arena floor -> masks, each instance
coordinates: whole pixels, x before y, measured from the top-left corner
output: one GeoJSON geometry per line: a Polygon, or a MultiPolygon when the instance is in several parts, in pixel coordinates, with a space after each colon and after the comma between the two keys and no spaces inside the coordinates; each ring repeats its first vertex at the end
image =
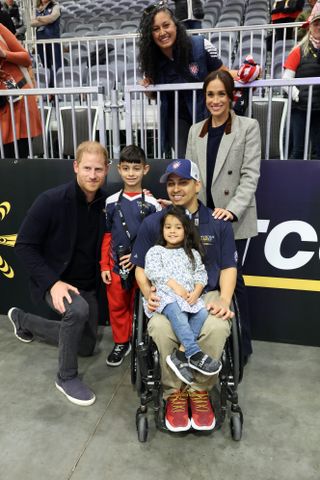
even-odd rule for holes
{"type": "Polygon", "coordinates": [[[245,377],[239,388],[239,399],[244,415],[244,429],[242,441],[232,441],[228,422],[219,430],[207,435],[189,433],[182,435],[162,433],[156,430],[150,415],[148,443],[138,443],[135,426],[135,412],[139,401],[130,383],[130,370],[129,359],[119,368],[108,368],[105,363],[106,352],[111,346],[110,327],[104,329],[97,353],[93,358],[80,359],[80,370],[89,386],[96,392],[97,400],[92,407],[79,407],[71,404],[55,387],[54,382],[57,363],[57,348],[41,343],[23,344],[14,337],[11,325],[6,316],[0,316],[0,378],[1,390],[0,429],[0,480],[144,480],[149,478],[183,480],[194,478],[198,480],[220,479],[255,480],[319,480],[320,464],[319,450],[320,430],[319,400],[320,396],[319,368],[320,348],[260,342],[254,342],[254,354],[245,370],[245,377]]]}

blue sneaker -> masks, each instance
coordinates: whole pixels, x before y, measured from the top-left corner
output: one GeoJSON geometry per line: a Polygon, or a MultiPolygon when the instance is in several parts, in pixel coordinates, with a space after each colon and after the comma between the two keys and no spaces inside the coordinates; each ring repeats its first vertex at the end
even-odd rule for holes
{"type": "Polygon", "coordinates": [[[96,398],[95,394],[80,380],[78,376],[68,380],[63,380],[58,377],[55,383],[57,389],[67,397],[70,402],[80,406],[90,406],[95,402],[96,398]]]}
{"type": "Polygon", "coordinates": [[[24,313],[21,309],[14,307],[13,307],[8,311],[8,315],[7,313],[9,319],[12,324],[14,330],[14,334],[21,342],[28,343],[32,342],[34,338],[32,334],[32,333],[27,330],[22,330],[20,321],[21,315],[25,314],[24,313]]]}

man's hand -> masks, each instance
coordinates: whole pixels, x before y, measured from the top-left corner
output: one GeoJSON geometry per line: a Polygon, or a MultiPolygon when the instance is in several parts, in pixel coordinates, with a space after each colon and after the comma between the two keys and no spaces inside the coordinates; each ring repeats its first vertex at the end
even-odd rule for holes
{"type": "Polygon", "coordinates": [[[58,281],[51,287],[50,292],[54,308],[62,314],[65,313],[64,299],[66,299],[70,305],[72,303],[72,299],[69,293],[71,291],[77,294],[80,294],[79,290],[75,287],[69,284],[62,281],[58,281]]]}
{"type": "Polygon", "coordinates": [[[206,305],[206,307],[210,314],[214,315],[225,320],[228,320],[233,318],[234,316],[234,312],[232,312],[229,305],[223,299],[219,298],[215,303],[211,303],[206,305]]]}
{"type": "Polygon", "coordinates": [[[111,274],[110,270],[105,270],[107,271],[101,271],[101,277],[103,282],[108,285],[111,284],[111,274]]]}
{"type": "Polygon", "coordinates": [[[160,299],[156,294],[156,288],[153,286],[151,286],[148,298],[146,299],[147,301],[148,308],[151,312],[156,311],[160,304],[160,299]]]}

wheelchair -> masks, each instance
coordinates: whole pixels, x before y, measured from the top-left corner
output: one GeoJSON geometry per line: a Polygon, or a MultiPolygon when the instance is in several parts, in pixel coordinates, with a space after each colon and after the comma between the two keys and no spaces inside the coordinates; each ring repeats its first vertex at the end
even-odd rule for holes
{"type": "MultiPolygon", "coordinates": [[[[136,296],[133,321],[132,336],[131,367],[131,383],[135,388],[140,399],[140,404],[136,413],[136,427],[139,442],[147,442],[149,425],[148,416],[148,406],[152,403],[155,425],[160,431],[168,431],[165,424],[165,402],[162,397],[161,371],[160,364],[160,355],[156,345],[147,332],[147,321],[143,310],[141,293],[138,291],[136,296]]],[[[243,414],[238,402],[237,388],[242,379],[243,373],[243,361],[241,345],[241,336],[240,315],[235,295],[233,301],[233,310],[235,315],[232,320],[231,333],[227,340],[221,357],[222,367],[219,373],[219,381],[209,394],[210,400],[216,413],[217,421],[215,430],[221,427],[225,420],[229,419],[232,440],[241,441],[243,426],[243,414]]]]}

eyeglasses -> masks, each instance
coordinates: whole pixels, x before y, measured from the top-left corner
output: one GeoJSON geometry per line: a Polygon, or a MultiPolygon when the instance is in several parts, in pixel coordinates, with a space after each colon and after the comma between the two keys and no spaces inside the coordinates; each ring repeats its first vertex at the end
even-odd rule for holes
{"type": "Polygon", "coordinates": [[[163,8],[163,7],[168,8],[168,4],[167,0],[159,0],[161,1],[157,3],[149,6],[143,10],[143,16],[146,16],[150,14],[154,11],[158,9],[163,8]]]}

